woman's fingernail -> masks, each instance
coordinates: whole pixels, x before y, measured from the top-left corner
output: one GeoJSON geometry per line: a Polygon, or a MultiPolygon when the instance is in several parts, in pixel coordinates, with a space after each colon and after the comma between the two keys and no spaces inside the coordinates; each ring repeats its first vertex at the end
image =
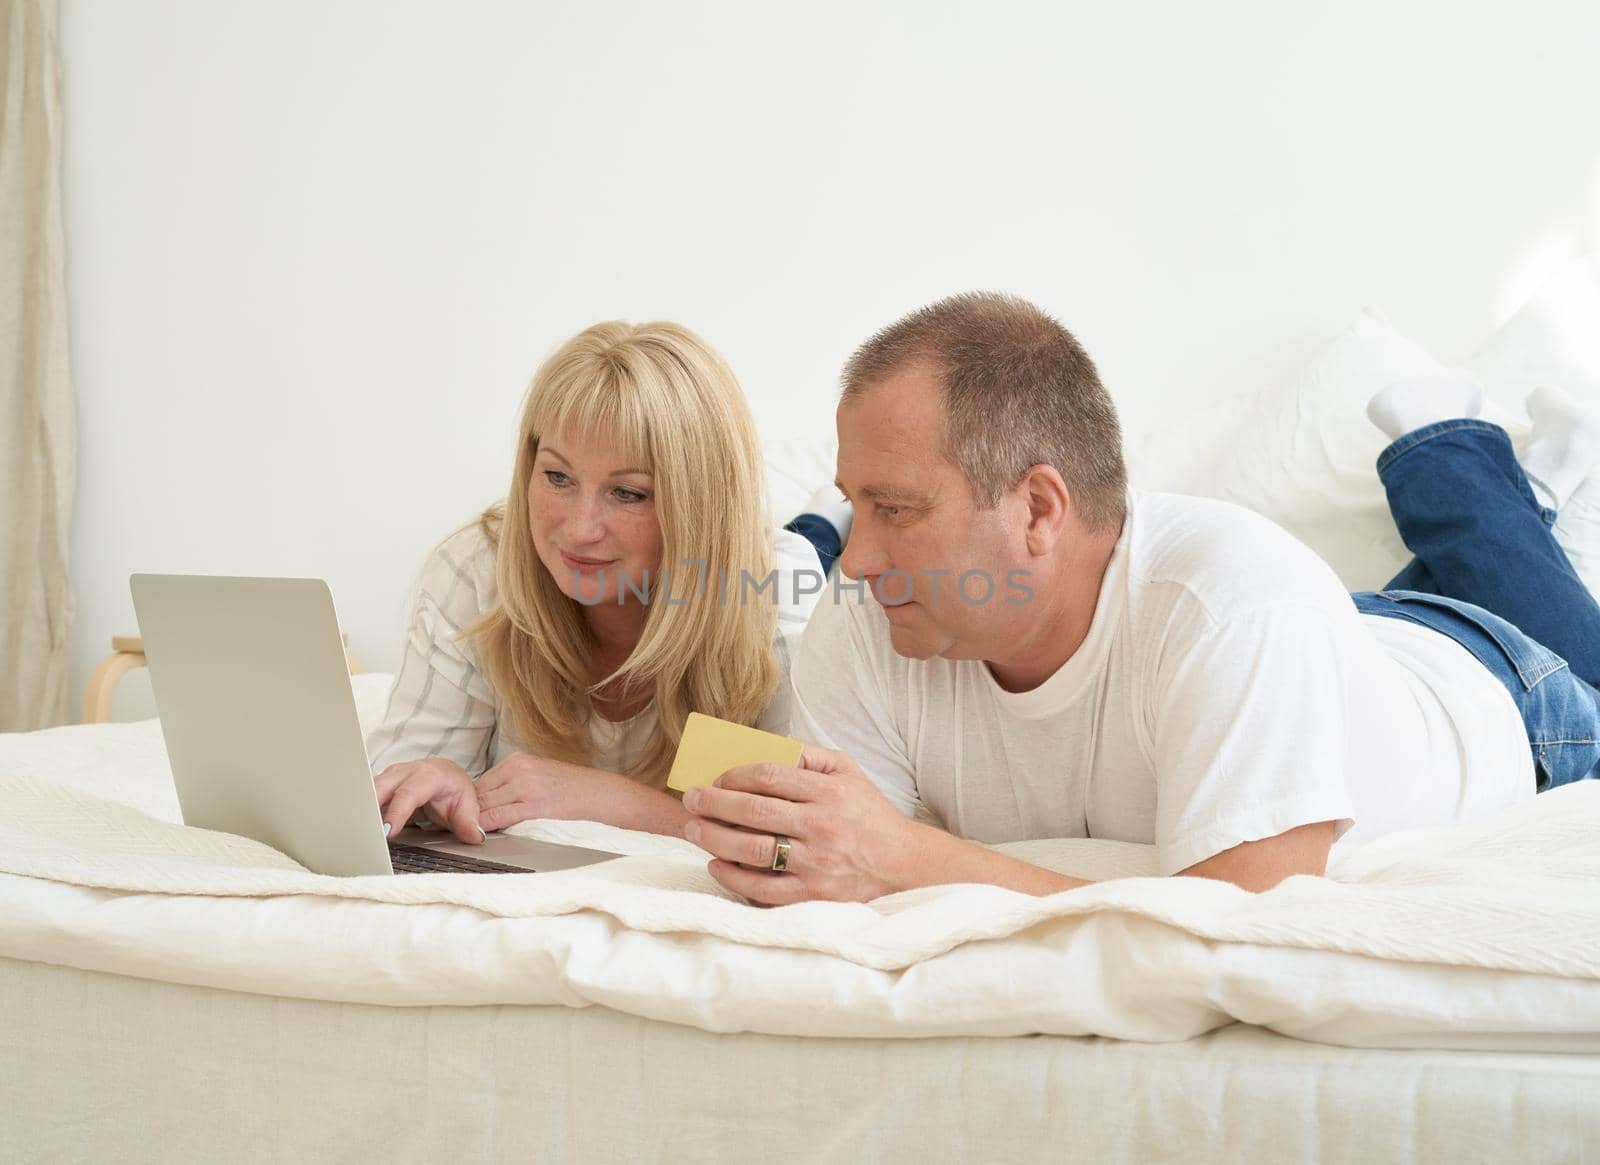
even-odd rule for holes
{"type": "Polygon", "coordinates": [[[699,798],[699,790],[696,788],[691,788],[684,793],[682,802],[685,808],[692,812],[696,809],[699,798]]]}
{"type": "Polygon", "coordinates": [[[480,834],[480,841],[486,840],[486,833],[479,824],[477,827],[480,834]]]}
{"type": "Polygon", "coordinates": [[[701,831],[699,823],[695,821],[690,821],[684,825],[684,835],[687,840],[694,844],[698,844],[700,839],[701,831]]]}
{"type": "Polygon", "coordinates": [[[392,828],[391,823],[385,822],[383,825],[383,833],[386,839],[389,835],[392,828]]]}

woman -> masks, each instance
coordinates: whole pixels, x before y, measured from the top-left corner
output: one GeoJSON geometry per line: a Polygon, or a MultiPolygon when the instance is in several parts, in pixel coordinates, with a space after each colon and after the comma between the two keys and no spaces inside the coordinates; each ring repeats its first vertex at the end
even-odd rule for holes
{"type": "Polygon", "coordinates": [[[708,344],[680,324],[608,322],[587,329],[563,345],[536,373],[524,405],[514,475],[507,499],[442,543],[423,568],[405,652],[382,725],[369,743],[386,832],[398,832],[419,809],[469,843],[525,818],[581,818],[677,836],[688,816],[663,782],[690,710],[782,733],[788,726],[788,662],[818,588],[798,586],[799,573],[818,570],[817,554],[802,536],[769,529],[756,428],[733,372],[708,344]]]}

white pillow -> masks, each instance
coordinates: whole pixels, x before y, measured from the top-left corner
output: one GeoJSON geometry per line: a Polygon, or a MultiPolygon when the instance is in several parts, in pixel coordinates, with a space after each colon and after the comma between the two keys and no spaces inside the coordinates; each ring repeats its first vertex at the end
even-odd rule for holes
{"type": "MultiPolygon", "coordinates": [[[[1367,420],[1364,407],[1373,394],[1393,380],[1440,371],[1442,366],[1421,347],[1397,332],[1378,311],[1368,309],[1311,360],[1297,378],[1285,386],[1244,394],[1172,422],[1140,443],[1134,456],[1139,484],[1223,498],[1249,507],[1273,519],[1322,555],[1352,591],[1379,588],[1411,557],[1395,531],[1374,463],[1388,439],[1367,420]]],[[[1485,418],[1506,428],[1519,449],[1528,432],[1522,401],[1534,385],[1551,384],[1600,411],[1600,266],[1587,259],[1564,268],[1482,346],[1465,367],[1485,384],[1485,418]]],[[[1555,535],[1592,593],[1600,597],[1600,474],[1595,473],[1562,509],[1555,535]]]]}
{"type": "Polygon", "coordinates": [[[1410,558],[1394,528],[1374,465],[1387,440],[1366,418],[1365,407],[1372,395],[1393,380],[1440,371],[1442,366],[1425,350],[1397,332],[1379,312],[1369,308],[1316,355],[1295,379],[1283,386],[1243,395],[1175,421],[1140,444],[1135,456],[1138,484],[1222,498],[1248,507],[1274,520],[1325,558],[1351,590],[1380,588],[1410,558]]]}
{"type": "Polygon", "coordinates": [[[1256,405],[1256,393],[1241,393],[1210,403],[1199,409],[1171,416],[1143,436],[1126,433],[1128,471],[1131,482],[1142,489],[1199,496],[1217,496],[1216,477],[1219,451],[1244,427],[1256,405]]]}
{"type": "Polygon", "coordinates": [[[837,444],[834,438],[792,438],[763,442],[763,451],[771,516],[776,525],[782,526],[799,514],[815,492],[835,480],[837,444]]]}

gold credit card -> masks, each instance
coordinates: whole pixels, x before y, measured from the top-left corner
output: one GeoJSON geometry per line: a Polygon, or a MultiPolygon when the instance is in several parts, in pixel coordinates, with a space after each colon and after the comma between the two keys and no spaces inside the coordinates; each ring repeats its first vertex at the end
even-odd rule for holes
{"type": "Polygon", "coordinates": [[[798,765],[803,747],[800,741],[695,712],[689,714],[667,781],[667,787],[681,792],[692,788],[710,785],[728,769],[744,764],[763,763],[798,765]]]}

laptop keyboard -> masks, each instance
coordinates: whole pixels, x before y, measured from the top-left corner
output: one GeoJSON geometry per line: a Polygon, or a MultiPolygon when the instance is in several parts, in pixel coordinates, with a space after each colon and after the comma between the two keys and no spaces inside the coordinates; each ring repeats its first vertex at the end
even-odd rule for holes
{"type": "Polygon", "coordinates": [[[448,852],[401,844],[391,844],[389,848],[392,866],[395,874],[450,872],[473,873],[533,873],[529,868],[462,856],[448,852]]]}

